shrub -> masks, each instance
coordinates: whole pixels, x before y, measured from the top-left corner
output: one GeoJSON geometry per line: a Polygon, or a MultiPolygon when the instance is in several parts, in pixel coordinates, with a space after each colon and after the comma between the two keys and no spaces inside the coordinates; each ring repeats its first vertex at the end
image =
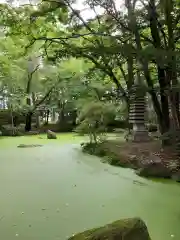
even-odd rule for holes
{"type": "Polygon", "coordinates": [[[157,124],[149,124],[147,127],[149,132],[157,132],[158,131],[158,127],[157,124]]]}
{"type": "Polygon", "coordinates": [[[3,125],[1,128],[2,135],[5,136],[22,136],[23,134],[19,128],[18,127],[14,127],[11,125],[3,125]]]}
{"type": "Polygon", "coordinates": [[[103,149],[102,144],[98,143],[99,144],[95,143],[82,143],[81,145],[84,152],[88,153],[92,155],[95,155],[100,157],[104,157],[106,154],[105,150],[103,149]]]}
{"type": "Polygon", "coordinates": [[[84,135],[88,133],[90,143],[96,143],[101,142],[105,140],[107,129],[107,127],[109,123],[115,116],[115,109],[113,105],[111,104],[98,101],[98,102],[89,103],[85,105],[84,106],[80,111],[78,118],[78,122],[79,124],[76,129],[76,133],[77,132],[84,135]]]}

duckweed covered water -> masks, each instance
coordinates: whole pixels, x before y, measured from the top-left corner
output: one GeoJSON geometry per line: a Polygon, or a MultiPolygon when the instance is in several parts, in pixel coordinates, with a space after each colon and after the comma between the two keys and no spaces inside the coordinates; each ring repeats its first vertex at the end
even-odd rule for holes
{"type": "Polygon", "coordinates": [[[137,177],[131,170],[113,167],[100,162],[98,158],[83,154],[80,149],[79,144],[83,138],[73,136],[72,134],[59,135],[58,140],[52,140],[48,141],[44,135],[40,140],[38,136],[21,137],[15,138],[4,138],[0,139],[0,239],[5,240],[65,240],[69,236],[77,232],[90,228],[100,226],[118,219],[129,217],[141,217],[146,223],[153,240],[161,240],[180,239],[180,184],[175,183],[168,181],[153,181],[137,177]],[[18,144],[42,144],[45,146],[38,148],[30,148],[22,149],[17,147],[18,144]]]}

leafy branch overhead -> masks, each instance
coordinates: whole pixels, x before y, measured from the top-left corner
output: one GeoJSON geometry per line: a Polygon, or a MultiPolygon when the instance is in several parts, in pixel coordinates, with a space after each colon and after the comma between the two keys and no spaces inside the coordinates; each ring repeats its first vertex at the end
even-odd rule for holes
{"type": "Polygon", "coordinates": [[[76,106],[83,98],[85,92],[90,89],[89,93],[94,93],[93,97],[102,101],[101,90],[110,85],[112,96],[115,92],[120,103],[126,103],[128,110],[134,83],[139,84],[141,91],[149,92],[162,134],[170,129],[170,111],[173,117],[173,126],[180,127],[179,107],[180,47],[180,23],[179,2],[174,0],[160,1],[150,0],[146,1],[138,0],[111,1],[105,0],[98,1],[94,0],[86,1],[80,6],[76,1],[66,0],[62,1],[50,0],[45,0],[32,4],[13,7],[11,4],[1,4],[1,9],[3,13],[0,18],[1,24],[3,26],[0,46],[2,54],[1,62],[2,66],[1,88],[7,87],[15,92],[19,92],[27,98],[25,92],[27,81],[27,70],[22,63],[30,56],[38,55],[42,62],[41,67],[33,77],[30,94],[35,93],[37,99],[42,98],[45,94],[56,82],[60,75],[61,79],[58,89],[52,91],[51,98],[55,101],[59,101],[59,106],[65,106],[65,98],[76,106]],[[11,60],[12,64],[11,70],[8,66],[11,60]],[[81,62],[83,66],[75,68],[81,62]],[[14,73],[19,74],[19,77],[15,77],[14,73]],[[12,79],[16,86],[12,86],[12,79]],[[97,81],[99,85],[95,86],[97,81]]]}

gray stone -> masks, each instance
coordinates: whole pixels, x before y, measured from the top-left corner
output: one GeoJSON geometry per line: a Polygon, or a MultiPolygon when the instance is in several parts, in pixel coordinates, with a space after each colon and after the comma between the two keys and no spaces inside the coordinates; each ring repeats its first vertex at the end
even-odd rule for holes
{"type": "Polygon", "coordinates": [[[97,228],[80,233],[69,238],[69,240],[122,240],[120,239],[127,240],[150,240],[150,237],[147,228],[145,224],[141,219],[137,218],[133,218],[131,219],[125,219],[117,221],[99,228],[97,228]]]}
{"type": "Polygon", "coordinates": [[[28,144],[30,145],[26,144],[21,144],[16,147],[21,148],[29,148],[38,147],[42,147],[42,145],[38,144],[28,144]]]}
{"type": "Polygon", "coordinates": [[[50,139],[57,139],[57,137],[55,133],[50,130],[47,130],[47,138],[50,139]]]}
{"type": "Polygon", "coordinates": [[[155,177],[170,178],[172,174],[170,170],[167,166],[165,166],[161,160],[157,157],[155,155],[153,159],[153,156],[149,156],[148,159],[143,160],[141,163],[142,164],[140,169],[137,171],[136,172],[139,176],[150,177],[155,177]]]}

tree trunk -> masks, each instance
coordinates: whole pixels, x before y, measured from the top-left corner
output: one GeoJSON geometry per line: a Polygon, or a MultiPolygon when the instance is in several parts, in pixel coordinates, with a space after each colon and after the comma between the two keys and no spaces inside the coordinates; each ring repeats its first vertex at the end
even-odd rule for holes
{"type": "Polygon", "coordinates": [[[40,118],[39,113],[36,113],[36,128],[38,129],[40,126],[40,118]]]}
{"type": "Polygon", "coordinates": [[[48,125],[49,121],[49,117],[50,111],[48,109],[46,112],[46,120],[45,124],[48,125]]]}
{"type": "MultiPolygon", "coordinates": [[[[25,131],[27,132],[31,131],[31,127],[32,117],[32,112],[30,111],[28,111],[26,115],[25,122],[25,131]]],[[[29,107],[30,107],[31,103],[31,101],[30,97],[27,97],[26,102],[29,107]]]]}
{"type": "Polygon", "coordinates": [[[171,0],[166,0],[164,3],[165,22],[166,22],[168,33],[168,48],[167,50],[172,53],[172,56],[170,56],[171,61],[170,59],[169,65],[167,69],[167,75],[171,84],[171,91],[170,95],[171,95],[170,99],[171,103],[171,108],[173,119],[174,125],[176,129],[179,129],[180,127],[179,100],[179,91],[177,91],[177,83],[178,85],[177,75],[175,50],[174,33],[174,26],[173,21],[174,21],[172,13],[173,11],[174,6],[174,2],[171,0]]]}
{"type": "Polygon", "coordinates": [[[59,113],[59,122],[60,124],[64,124],[64,109],[62,108],[59,113]]]}
{"type": "Polygon", "coordinates": [[[166,70],[167,80],[169,84],[170,88],[169,89],[171,90],[169,96],[170,101],[171,105],[172,120],[171,125],[171,133],[170,137],[173,145],[178,153],[179,155],[180,149],[180,145],[179,147],[180,139],[179,135],[180,123],[179,100],[179,92],[177,89],[178,82],[177,78],[177,74],[176,57],[175,51],[174,30],[174,18],[173,14],[174,6],[174,1],[172,0],[167,0],[163,3],[165,19],[165,23],[167,27],[168,39],[167,53],[171,55],[169,57],[168,55],[169,61],[168,66],[166,70]]]}
{"type": "Polygon", "coordinates": [[[27,132],[31,131],[32,119],[33,112],[32,114],[32,112],[28,112],[26,116],[25,129],[26,133],[27,132]]]}
{"type": "Polygon", "coordinates": [[[14,124],[13,117],[13,116],[12,105],[10,109],[11,109],[11,120],[12,132],[12,136],[16,135],[15,134],[14,124]]]}
{"type": "MultiPolygon", "coordinates": [[[[142,66],[145,78],[149,88],[149,92],[152,98],[154,108],[157,115],[159,126],[161,133],[164,131],[166,126],[165,127],[161,106],[158,100],[153,84],[149,71],[148,63],[146,59],[144,59],[139,55],[137,55],[137,60],[142,66]]],[[[132,8],[131,2],[132,1],[128,0],[126,1],[126,5],[128,9],[131,22],[130,27],[131,25],[131,29],[134,34],[137,48],[138,51],[141,52],[142,48],[140,34],[139,35],[137,24],[136,17],[132,8]]],[[[151,3],[152,5],[154,1],[152,0],[151,3]]],[[[152,32],[155,33],[157,32],[152,32]]],[[[152,27],[151,25],[150,27],[152,27]]]]}
{"type": "MultiPolygon", "coordinates": [[[[161,128],[161,134],[167,133],[169,131],[170,125],[169,110],[169,106],[168,97],[166,91],[168,87],[168,82],[167,82],[165,74],[165,70],[160,66],[158,62],[156,62],[157,66],[158,73],[158,77],[160,89],[161,107],[162,111],[161,128]]],[[[150,25],[151,35],[153,40],[153,44],[157,51],[162,48],[162,43],[160,37],[158,26],[157,18],[157,14],[156,9],[155,2],[154,0],[150,0],[149,2],[149,6],[148,8],[150,25]]],[[[163,143],[166,144],[164,145],[169,144],[168,140],[163,143]]]]}
{"type": "Polygon", "coordinates": [[[72,124],[74,128],[76,126],[77,112],[75,109],[72,113],[72,124]]]}
{"type": "Polygon", "coordinates": [[[126,101],[127,109],[128,110],[127,113],[127,118],[126,120],[128,124],[128,130],[130,133],[131,125],[129,122],[130,106],[130,100],[132,92],[132,87],[134,83],[134,79],[133,66],[133,58],[131,54],[130,57],[129,55],[127,59],[128,69],[128,75],[126,76],[125,72],[122,66],[122,64],[119,64],[121,72],[127,87],[128,93],[126,101]]]}
{"type": "MultiPolygon", "coordinates": [[[[169,109],[169,104],[168,97],[166,91],[168,85],[167,85],[166,81],[165,74],[164,70],[159,67],[158,68],[158,74],[160,89],[161,105],[163,121],[162,130],[162,134],[166,133],[168,132],[170,128],[170,124],[169,109]]],[[[167,143],[168,145],[168,142],[167,143]]]]}
{"type": "Polygon", "coordinates": [[[55,108],[52,108],[52,121],[54,124],[56,117],[56,113],[55,108]]]}
{"type": "Polygon", "coordinates": [[[59,113],[59,119],[58,120],[59,124],[63,126],[64,125],[65,115],[64,117],[65,103],[62,101],[63,102],[59,101],[58,106],[60,110],[59,113]]]}

